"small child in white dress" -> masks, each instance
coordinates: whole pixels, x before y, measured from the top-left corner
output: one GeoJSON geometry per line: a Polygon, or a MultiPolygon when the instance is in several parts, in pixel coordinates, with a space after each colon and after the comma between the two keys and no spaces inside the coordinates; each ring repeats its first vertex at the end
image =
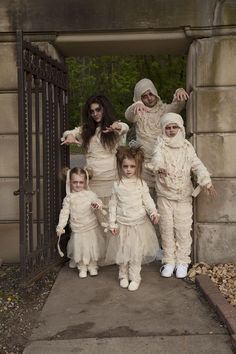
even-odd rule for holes
{"type": "Polygon", "coordinates": [[[164,255],[162,261],[164,264],[161,270],[162,277],[171,277],[175,271],[176,278],[183,278],[187,276],[188,266],[191,261],[190,257],[192,240],[191,236],[192,216],[192,205],[193,187],[191,177],[192,172],[197,176],[198,190],[202,187],[212,196],[216,197],[216,192],[212,184],[209,172],[201,161],[197,156],[193,147],[190,142],[185,139],[185,131],[182,118],[179,114],[173,113],[168,113],[162,116],[160,123],[162,131],[162,135],[157,141],[157,145],[153,155],[152,164],[148,167],[153,169],[156,173],[156,179],[157,205],[161,216],[159,224],[164,255]]]}
{"type": "Polygon", "coordinates": [[[104,252],[105,248],[103,235],[103,231],[98,223],[97,218],[94,211],[102,208],[102,203],[98,198],[95,193],[88,189],[89,175],[87,170],[76,167],[67,171],[66,196],[63,201],[63,205],[59,217],[59,221],[56,230],[58,238],[65,232],[64,229],[69,219],[70,226],[72,231],[70,239],[67,246],[67,255],[70,259],[69,266],[71,268],[78,268],[79,272],[79,277],[83,278],[87,277],[87,270],[92,277],[98,274],[98,267],[97,263],[99,259],[104,257],[104,252]]]}
{"type": "Polygon", "coordinates": [[[159,215],[149,192],[146,182],[141,179],[142,167],[144,159],[144,153],[140,147],[119,147],[117,153],[117,160],[119,181],[114,183],[111,199],[109,205],[109,226],[111,231],[114,236],[112,246],[112,238],[109,247],[108,255],[112,254],[111,248],[116,249],[114,257],[117,264],[119,264],[119,272],[120,286],[131,291],[137,290],[140,284],[141,278],[140,274],[141,268],[141,264],[150,262],[154,260],[159,246],[155,230],[150,220],[151,219],[154,224],[158,223],[159,215]]]}

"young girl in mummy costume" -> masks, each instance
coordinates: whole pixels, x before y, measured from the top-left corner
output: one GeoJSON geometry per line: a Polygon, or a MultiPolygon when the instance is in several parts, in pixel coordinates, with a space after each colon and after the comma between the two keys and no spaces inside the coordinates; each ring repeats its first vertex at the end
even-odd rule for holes
{"type": "MultiPolygon", "coordinates": [[[[112,195],[109,205],[109,226],[111,231],[115,237],[110,240],[109,247],[116,249],[115,261],[119,266],[119,272],[120,286],[131,291],[137,290],[140,284],[141,279],[140,274],[141,268],[141,264],[153,261],[159,246],[154,227],[151,223],[150,218],[154,224],[158,223],[159,216],[154,203],[151,197],[146,183],[141,179],[142,167],[144,159],[144,153],[140,147],[120,147],[117,152],[117,161],[119,180],[114,183],[112,195]]],[[[112,251],[108,249],[108,254],[111,255],[112,251]]]]}
{"type": "Polygon", "coordinates": [[[173,113],[168,113],[162,116],[160,123],[162,132],[161,137],[157,141],[157,145],[153,156],[151,169],[152,167],[156,173],[156,179],[157,204],[160,215],[160,229],[164,254],[162,261],[164,265],[161,269],[161,276],[170,278],[175,270],[177,278],[184,278],[187,274],[188,266],[191,262],[190,258],[192,238],[191,239],[192,211],[192,200],[193,186],[191,180],[191,171],[195,174],[199,185],[198,190],[201,187],[212,196],[216,197],[216,192],[212,184],[209,172],[197,156],[193,147],[190,142],[185,139],[185,131],[182,118],[179,114],[173,113]]]}
{"type": "Polygon", "coordinates": [[[92,277],[98,274],[98,268],[97,263],[100,258],[104,257],[104,241],[102,233],[96,217],[94,211],[102,208],[102,202],[98,198],[95,193],[88,189],[89,175],[87,170],[76,167],[67,171],[66,193],[67,194],[63,202],[63,206],[60,213],[59,222],[56,229],[57,235],[59,237],[65,232],[64,230],[69,218],[70,226],[72,231],[70,239],[67,246],[67,255],[70,259],[69,267],[73,268],[77,267],[79,271],[79,277],[83,278],[87,277],[87,270],[92,277]]]}

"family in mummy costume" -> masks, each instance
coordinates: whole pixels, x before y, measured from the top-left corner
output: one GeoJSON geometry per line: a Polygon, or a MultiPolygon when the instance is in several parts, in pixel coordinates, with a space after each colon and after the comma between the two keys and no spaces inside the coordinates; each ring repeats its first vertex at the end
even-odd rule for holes
{"type": "Polygon", "coordinates": [[[146,78],[137,83],[134,92],[134,104],[127,109],[125,118],[136,123],[137,145],[132,147],[119,146],[128,129],[127,124],[116,121],[110,102],[103,96],[93,96],[88,99],[83,109],[84,125],[64,133],[62,138],[63,144],[77,143],[85,147],[87,166],[93,170],[93,177],[88,185],[88,178],[75,173],[70,174],[70,193],[65,197],[57,228],[58,237],[62,234],[69,217],[72,235],[67,248],[67,254],[70,259],[70,266],[79,268],[79,277],[86,277],[88,272],[92,275],[97,275],[98,261],[103,259],[105,265],[115,263],[119,265],[119,279],[121,287],[133,291],[138,290],[141,280],[141,264],[153,261],[159,247],[154,225],[160,221],[160,229],[164,256],[162,261],[164,265],[160,272],[163,277],[171,277],[175,271],[177,278],[185,278],[190,261],[192,212],[192,196],[191,171],[197,175],[199,185],[205,188],[212,196],[216,194],[207,170],[197,157],[192,146],[185,138],[185,133],[181,116],[172,111],[179,112],[188,96],[185,90],[181,89],[176,90],[172,104],[167,105],[162,102],[153,83],[146,78]],[[109,219],[106,224],[110,237],[102,232],[98,222],[99,216],[93,210],[105,209],[109,206],[109,219]],[[152,199],[148,191],[154,187],[159,198],[152,199]],[[80,190],[75,190],[75,184],[80,182],[84,178],[84,187],[80,190]],[[77,225],[82,219],[84,224],[80,230],[77,225]],[[154,204],[158,204],[158,212],[154,204]]]}

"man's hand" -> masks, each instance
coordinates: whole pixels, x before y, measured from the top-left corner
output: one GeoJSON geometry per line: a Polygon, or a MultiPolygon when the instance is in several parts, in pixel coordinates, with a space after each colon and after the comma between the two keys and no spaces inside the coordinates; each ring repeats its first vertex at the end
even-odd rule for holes
{"type": "Polygon", "coordinates": [[[189,96],[187,92],[182,88],[178,88],[175,93],[175,97],[177,100],[178,101],[187,101],[189,98],[189,96]]]}
{"type": "Polygon", "coordinates": [[[137,102],[134,107],[134,114],[139,116],[141,117],[149,110],[148,107],[146,107],[143,103],[139,102],[137,102]]]}

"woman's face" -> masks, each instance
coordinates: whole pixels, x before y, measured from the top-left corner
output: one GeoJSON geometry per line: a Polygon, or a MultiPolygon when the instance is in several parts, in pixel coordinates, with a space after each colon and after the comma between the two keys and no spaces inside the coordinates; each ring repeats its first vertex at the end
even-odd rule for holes
{"type": "Polygon", "coordinates": [[[103,115],[103,107],[97,103],[92,103],[90,107],[90,114],[92,118],[96,123],[100,123],[102,121],[103,115]]]}

